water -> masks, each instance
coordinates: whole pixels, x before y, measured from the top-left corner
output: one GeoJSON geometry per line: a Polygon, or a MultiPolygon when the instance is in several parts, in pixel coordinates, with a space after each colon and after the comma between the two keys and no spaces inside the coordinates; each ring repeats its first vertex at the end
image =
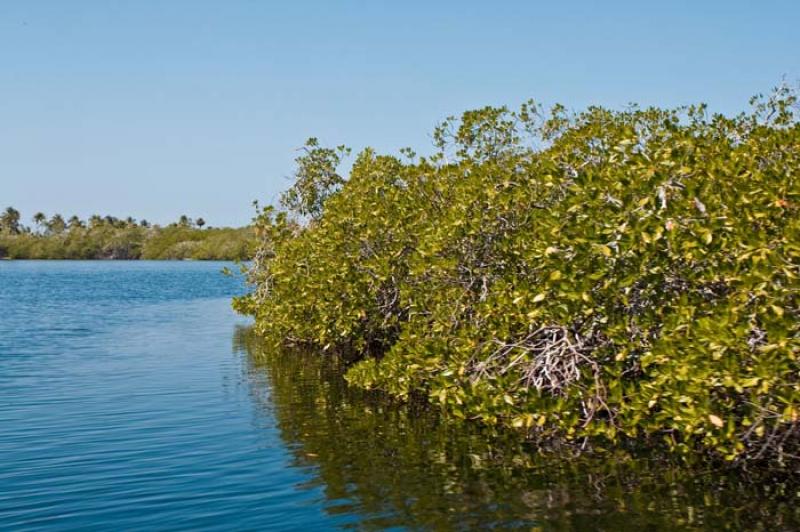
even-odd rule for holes
{"type": "Polygon", "coordinates": [[[583,529],[592,530],[788,528],[798,527],[797,495],[780,484],[752,486],[746,480],[709,471],[693,471],[620,452],[599,457],[565,458],[553,453],[542,456],[518,438],[469,425],[452,424],[419,405],[396,405],[377,395],[346,388],[338,361],[307,354],[268,352],[248,331],[248,320],[230,312],[229,298],[243,289],[237,280],[218,274],[224,263],[174,262],[0,262],[0,530],[156,529],[163,530],[264,529],[289,530],[360,529],[583,529]]]}

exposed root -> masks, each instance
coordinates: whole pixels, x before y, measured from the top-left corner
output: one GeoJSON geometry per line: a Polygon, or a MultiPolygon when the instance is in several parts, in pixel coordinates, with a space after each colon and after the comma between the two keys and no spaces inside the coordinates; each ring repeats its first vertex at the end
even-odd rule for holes
{"type": "Polygon", "coordinates": [[[584,423],[588,424],[600,410],[605,411],[613,421],[613,414],[607,406],[605,400],[605,387],[600,378],[600,365],[591,358],[591,353],[603,343],[598,334],[593,333],[587,336],[583,336],[564,327],[551,325],[538,328],[518,341],[508,342],[495,339],[490,342],[497,346],[489,356],[473,365],[472,382],[488,377],[492,373],[503,375],[515,370],[520,374],[520,384],[553,395],[566,396],[569,388],[577,386],[584,396],[583,402],[584,423]],[[593,386],[581,385],[582,376],[588,371],[593,381],[593,386]]]}

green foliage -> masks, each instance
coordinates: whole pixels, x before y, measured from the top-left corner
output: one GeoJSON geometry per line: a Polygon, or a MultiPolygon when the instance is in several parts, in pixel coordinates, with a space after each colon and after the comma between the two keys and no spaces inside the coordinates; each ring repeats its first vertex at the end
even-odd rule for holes
{"type": "Polygon", "coordinates": [[[21,231],[20,222],[20,213],[12,207],[8,207],[0,216],[0,233],[11,234],[17,234],[21,231]]]}
{"type": "Polygon", "coordinates": [[[253,228],[215,228],[202,230],[191,226],[189,219],[184,216],[185,223],[172,224],[165,227],[151,226],[145,220],[138,224],[131,218],[121,220],[110,216],[102,217],[94,215],[87,224],[74,215],[67,221],[58,213],[48,220],[43,213],[38,213],[32,218],[40,231],[35,232],[28,228],[20,225],[17,212],[15,231],[0,231],[0,257],[15,259],[185,259],[208,260],[244,260],[250,257],[255,243],[253,228]]]}
{"type": "Polygon", "coordinates": [[[144,242],[141,258],[146,259],[184,259],[207,260],[244,260],[250,257],[254,241],[252,228],[214,228],[203,230],[178,225],[170,227],[160,228],[151,231],[151,236],[144,242]]]}
{"type": "Polygon", "coordinates": [[[769,97],[755,99],[753,112],[731,117],[708,114],[704,105],[670,110],[633,108],[619,112],[594,107],[573,115],[556,106],[548,115],[532,101],[517,111],[487,107],[447,121],[433,133],[439,151],[434,156],[406,161],[365,150],[357,158],[346,183],[317,194],[308,182],[315,205],[311,222],[304,225],[273,209],[260,210],[254,223],[261,246],[250,274],[255,292],[234,302],[237,309],[255,315],[258,332],[276,342],[310,345],[324,351],[343,351],[361,360],[348,370],[348,379],[359,386],[382,389],[401,398],[421,393],[455,417],[517,427],[533,436],[616,441],[629,438],[658,442],[683,455],[702,450],[741,464],[763,459],[796,467],[800,442],[799,334],[800,246],[800,135],[794,94],[783,87],[769,97]]]}
{"type": "Polygon", "coordinates": [[[317,138],[309,138],[302,149],[303,154],[296,159],[297,169],[293,186],[282,195],[281,201],[284,206],[300,215],[316,219],[321,215],[323,206],[328,197],[337,191],[344,182],[344,178],[338,174],[337,169],[343,158],[349,154],[350,150],[344,146],[340,146],[334,149],[320,147],[317,138]]]}

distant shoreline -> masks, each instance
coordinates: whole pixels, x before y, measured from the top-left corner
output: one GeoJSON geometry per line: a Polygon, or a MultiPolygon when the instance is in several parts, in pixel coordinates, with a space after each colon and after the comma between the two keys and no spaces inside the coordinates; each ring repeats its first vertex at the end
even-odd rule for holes
{"type": "Polygon", "coordinates": [[[166,226],[152,225],[145,221],[138,222],[132,218],[124,219],[94,216],[87,221],[74,217],[65,220],[61,215],[54,215],[48,219],[39,213],[32,218],[35,226],[27,226],[21,223],[21,214],[9,206],[0,216],[0,258],[18,260],[242,260],[251,257],[255,246],[255,233],[252,227],[229,228],[225,227],[208,228],[202,219],[194,220],[184,216],[177,222],[166,226]]]}

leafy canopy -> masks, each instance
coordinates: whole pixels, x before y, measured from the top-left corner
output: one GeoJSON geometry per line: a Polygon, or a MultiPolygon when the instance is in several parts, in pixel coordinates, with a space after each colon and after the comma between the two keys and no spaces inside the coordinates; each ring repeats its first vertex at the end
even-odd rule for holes
{"type": "Polygon", "coordinates": [[[359,154],[346,181],[335,170],[345,149],[325,150],[314,139],[298,162],[298,180],[283,199],[287,211],[259,208],[255,223],[260,245],[250,275],[254,292],[234,302],[237,309],[255,316],[257,332],[277,343],[303,344],[324,352],[345,352],[355,359],[346,376],[357,386],[383,389],[401,398],[422,394],[455,417],[516,427],[534,436],[616,441],[631,438],[657,442],[685,455],[701,450],[732,461],[770,460],[775,464],[796,463],[799,446],[800,252],[800,130],[795,93],[783,86],[768,96],[754,98],[752,111],[731,117],[708,113],[706,106],[612,110],[594,106],[574,115],[558,105],[548,112],[530,101],[516,111],[488,106],[447,120],[433,132],[437,152],[429,157],[379,155],[368,149],[359,154]]]}

